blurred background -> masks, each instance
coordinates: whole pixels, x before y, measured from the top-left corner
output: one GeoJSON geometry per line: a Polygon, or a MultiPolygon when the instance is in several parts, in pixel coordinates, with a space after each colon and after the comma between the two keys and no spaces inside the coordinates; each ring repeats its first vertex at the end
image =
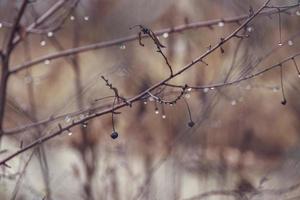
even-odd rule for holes
{"type": "MultiPolygon", "coordinates": [[[[23,153],[8,162],[0,170],[0,199],[74,199],[111,199],[115,200],[132,199],[239,199],[299,199],[300,167],[299,135],[300,131],[300,80],[293,62],[289,61],[283,64],[283,84],[287,105],[282,105],[282,88],[280,76],[280,68],[276,68],[255,78],[225,87],[189,91],[173,106],[160,104],[149,98],[119,110],[120,114],[114,115],[115,130],[120,134],[116,140],[111,139],[112,119],[110,114],[96,118],[23,153]],[[195,126],[189,127],[190,118],[187,103],[195,126]]],[[[80,111],[105,108],[113,103],[113,98],[103,98],[114,94],[100,77],[104,75],[123,97],[130,98],[169,76],[169,72],[164,60],[157,52],[153,40],[144,38],[144,48],[136,40],[61,58],[45,61],[12,75],[9,80],[4,125],[7,134],[3,137],[0,160],[40,137],[54,133],[59,122],[64,126],[84,117],[89,113],[80,111]],[[57,116],[55,121],[19,131],[13,130],[57,116]]],[[[188,0],[88,0],[66,0],[62,7],[37,28],[43,32],[28,34],[12,53],[10,68],[52,53],[75,47],[118,39],[138,34],[139,28],[128,29],[140,23],[154,31],[195,22],[217,19],[225,19],[249,14],[249,9],[257,10],[264,2],[263,0],[188,0]],[[50,30],[58,24],[59,28],[50,30]]],[[[223,45],[224,54],[219,49],[204,59],[207,64],[199,63],[171,81],[172,84],[198,86],[229,82],[256,73],[300,51],[300,6],[280,13],[280,23],[278,13],[256,17],[242,32],[251,36],[245,39],[235,38],[223,45]]],[[[241,24],[242,20],[237,23],[220,22],[213,25],[158,36],[161,43],[167,47],[163,50],[175,72],[180,69],[231,33],[241,24]]],[[[20,1],[0,0],[0,42],[4,43],[20,1]]],[[[29,4],[21,22],[25,28],[60,1],[50,0],[44,1],[36,0],[29,4]]],[[[161,97],[172,101],[180,93],[180,89],[165,88],[161,97]]],[[[278,1],[272,0],[269,5],[276,6],[289,6],[297,4],[298,0],[278,1]]],[[[300,67],[300,58],[296,56],[295,60],[300,67]]]]}

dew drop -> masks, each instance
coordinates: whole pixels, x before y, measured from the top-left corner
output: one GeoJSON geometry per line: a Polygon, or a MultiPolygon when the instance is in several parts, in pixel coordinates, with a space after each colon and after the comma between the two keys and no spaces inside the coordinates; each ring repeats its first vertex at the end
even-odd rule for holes
{"type": "Polygon", "coordinates": [[[300,16],[300,10],[297,10],[296,13],[297,16],[300,16]]]}
{"type": "Polygon", "coordinates": [[[192,88],[188,88],[187,91],[191,92],[192,90],[192,88]]]}
{"type": "Polygon", "coordinates": [[[41,46],[45,46],[46,45],[46,41],[44,40],[43,39],[40,43],[41,46]]]}
{"type": "Polygon", "coordinates": [[[209,88],[204,88],[203,92],[204,91],[206,94],[209,90],[209,88]]]}
{"type": "Polygon", "coordinates": [[[70,116],[66,116],[65,118],[65,122],[68,123],[71,121],[71,117],[70,116]]]}
{"type": "Polygon", "coordinates": [[[220,21],[218,24],[219,27],[223,27],[224,26],[224,22],[220,21]]]}
{"type": "Polygon", "coordinates": [[[69,137],[70,136],[73,134],[70,130],[68,133],[69,137]]]}
{"type": "Polygon", "coordinates": [[[247,28],[248,33],[249,32],[253,32],[254,28],[250,26],[248,27],[247,28]]]}
{"type": "Polygon", "coordinates": [[[300,74],[298,74],[299,79],[300,78],[300,74]]]}
{"type": "Polygon", "coordinates": [[[2,22],[1,24],[0,22],[0,28],[4,27],[3,26],[2,22]]]}
{"type": "Polygon", "coordinates": [[[288,43],[289,46],[292,46],[293,45],[293,41],[291,40],[289,40],[288,43]]]}
{"type": "Polygon", "coordinates": [[[76,19],[75,18],[72,14],[70,17],[71,22],[72,21],[76,19]]]}
{"type": "Polygon", "coordinates": [[[152,101],[150,102],[154,101],[154,98],[153,97],[149,97],[149,101],[152,101]]]}
{"type": "Polygon", "coordinates": [[[147,101],[142,102],[146,105],[147,103],[147,101]]]}
{"type": "Polygon", "coordinates": [[[159,110],[157,108],[155,111],[155,114],[159,114],[159,110]]]}
{"type": "Polygon", "coordinates": [[[216,88],[212,87],[209,89],[213,90],[216,88]]]}
{"type": "Polygon", "coordinates": [[[119,48],[122,50],[125,50],[126,49],[126,45],[125,44],[121,44],[119,48]]]}
{"type": "Polygon", "coordinates": [[[166,115],[162,115],[162,119],[166,119],[166,115]]]}
{"type": "Polygon", "coordinates": [[[50,60],[48,59],[44,61],[44,64],[49,65],[50,64],[50,60]]]}
{"type": "Polygon", "coordinates": [[[54,33],[50,31],[50,32],[47,33],[48,38],[49,37],[53,37],[54,33]]]}
{"type": "Polygon", "coordinates": [[[168,38],[169,34],[167,32],[163,34],[164,39],[165,38],[168,38]]]}
{"type": "Polygon", "coordinates": [[[89,20],[89,16],[84,16],[84,20],[87,21],[89,20]]]}
{"type": "Polygon", "coordinates": [[[190,98],[190,94],[185,94],[185,98],[190,98]]]}
{"type": "Polygon", "coordinates": [[[231,103],[232,106],[235,106],[237,102],[235,101],[237,100],[232,100],[231,103]]]}
{"type": "Polygon", "coordinates": [[[278,44],[279,46],[283,46],[283,43],[279,42],[278,44]]]}
{"type": "Polygon", "coordinates": [[[111,134],[111,138],[114,139],[118,138],[118,133],[115,131],[114,130],[111,134]]]}

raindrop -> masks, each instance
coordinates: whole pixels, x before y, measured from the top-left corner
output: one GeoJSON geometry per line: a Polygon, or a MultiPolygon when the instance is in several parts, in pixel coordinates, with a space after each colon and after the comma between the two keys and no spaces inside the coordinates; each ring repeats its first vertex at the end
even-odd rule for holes
{"type": "Polygon", "coordinates": [[[219,27],[223,27],[224,26],[224,22],[220,21],[218,24],[219,27]]]}
{"type": "Polygon", "coordinates": [[[237,102],[235,101],[237,100],[232,100],[231,103],[232,106],[235,106],[237,102]]]}
{"type": "Polygon", "coordinates": [[[192,91],[192,88],[188,88],[187,91],[190,91],[188,92],[192,91]]]}
{"type": "Polygon", "coordinates": [[[142,102],[146,105],[147,103],[147,101],[142,102]]]}
{"type": "Polygon", "coordinates": [[[70,130],[68,133],[69,137],[70,136],[73,134],[70,130]]]}
{"type": "Polygon", "coordinates": [[[45,46],[46,45],[46,41],[44,40],[43,39],[40,43],[41,46],[45,46]]]}
{"type": "Polygon", "coordinates": [[[89,20],[89,16],[84,16],[84,20],[87,21],[89,20]]]}
{"type": "Polygon", "coordinates": [[[248,27],[247,28],[248,33],[249,32],[253,32],[254,28],[250,26],[248,27]]]}
{"type": "Polygon", "coordinates": [[[65,122],[68,123],[71,121],[71,117],[70,116],[66,116],[65,118],[65,122]]]}
{"type": "Polygon", "coordinates": [[[122,50],[125,50],[126,49],[126,45],[125,44],[121,44],[119,48],[122,50]]]}
{"type": "Polygon", "coordinates": [[[155,114],[159,114],[159,110],[157,109],[155,109],[155,114]]]}
{"type": "Polygon", "coordinates": [[[162,115],[162,118],[165,119],[166,119],[166,115],[162,115]]]}
{"type": "Polygon", "coordinates": [[[297,10],[296,13],[297,16],[300,16],[300,10],[297,10]]]}
{"type": "Polygon", "coordinates": [[[2,22],[1,24],[0,22],[0,28],[4,27],[3,26],[2,22]]]}
{"type": "Polygon", "coordinates": [[[49,63],[50,65],[50,60],[48,59],[44,61],[44,64],[48,65],[49,63]]]}
{"type": "Polygon", "coordinates": [[[72,14],[70,17],[71,22],[72,21],[76,19],[75,18],[72,14]]]}
{"type": "Polygon", "coordinates": [[[288,43],[289,46],[292,46],[293,45],[293,41],[291,40],[289,40],[288,43]]]}
{"type": "Polygon", "coordinates": [[[204,91],[206,94],[209,90],[209,88],[204,88],[203,92],[204,91]]]}
{"type": "Polygon", "coordinates": [[[283,46],[283,43],[279,42],[278,44],[279,46],[283,46]]]}
{"type": "Polygon", "coordinates": [[[149,101],[154,101],[154,98],[153,97],[149,97],[149,101]]]}
{"type": "Polygon", "coordinates": [[[169,34],[167,32],[163,34],[164,39],[165,38],[168,38],[169,34]]]}
{"type": "Polygon", "coordinates": [[[209,89],[213,90],[216,88],[212,87],[209,89]]]}
{"type": "Polygon", "coordinates": [[[48,38],[49,37],[51,37],[55,34],[54,33],[50,31],[50,32],[47,33],[48,38]]]}

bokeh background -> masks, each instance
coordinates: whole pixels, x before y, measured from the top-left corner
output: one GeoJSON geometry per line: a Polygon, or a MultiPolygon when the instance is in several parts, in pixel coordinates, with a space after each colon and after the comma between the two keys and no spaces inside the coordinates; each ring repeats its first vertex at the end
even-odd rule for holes
{"type": "MultiPolygon", "coordinates": [[[[114,199],[187,199],[209,191],[229,191],[238,190],[245,193],[250,191],[284,189],[299,183],[300,179],[299,121],[300,113],[299,93],[300,89],[298,74],[292,62],[286,62],[283,69],[283,81],[287,104],[281,105],[282,98],[279,67],[256,78],[226,87],[204,90],[193,90],[184,96],[189,105],[195,126],[188,128],[189,116],[185,102],[181,100],[173,106],[157,104],[150,99],[135,103],[132,108],[127,107],[120,110],[121,114],[114,116],[115,128],[120,135],[115,141],[110,138],[112,130],[111,114],[90,120],[86,127],[76,127],[71,130],[72,134],[65,133],[7,162],[10,167],[2,167],[0,175],[0,199],[114,199]]],[[[4,128],[10,130],[60,115],[66,115],[52,123],[3,136],[1,159],[19,149],[21,141],[25,145],[40,137],[51,133],[57,129],[57,124],[70,124],[73,119],[80,119],[84,114],[67,114],[78,111],[112,104],[113,98],[94,101],[114,94],[99,76],[104,75],[124,97],[132,97],[168,76],[168,69],[151,40],[143,39],[145,47],[141,47],[137,40],[54,60],[46,61],[13,75],[9,81],[4,128]]],[[[211,0],[162,0],[81,0],[69,14],[62,27],[52,34],[30,34],[15,50],[11,59],[11,67],[41,56],[73,47],[112,40],[138,34],[138,29],[129,30],[132,25],[142,24],[154,30],[158,30],[192,22],[220,19],[248,14],[250,5],[255,10],[265,2],[261,0],[211,0]]],[[[296,14],[300,7],[281,14],[282,38],[284,45],[280,47],[278,14],[256,17],[244,31],[251,36],[242,40],[235,38],[224,46],[225,53],[216,51],[205,59],[208,66],[200,63],[170,82],[175,84],[206,85],[234,80],[256,72],[300,51],[300,17],[296,14]]],[[[206,51],[209,46],[215,44],[238,27],[237,23],[220,23],[213,26],[188,30],[172,34],[165,34],[158,39],[166,46],[165,52],[174,70],[178,70],[206,51]]],[[[36,0],[29,5],[21,24],[28,25],[50,8],[56,1],[52,0],[42,1],[36,0]]],[[[0,0],[0,22],[12,22],[18,1],[0,0]]],[[[288,199],[300,195],[296,187],[286,194],[270,193],[255,196],[251,199],[288,199]]],[[[63,9],[39,27],[46,29],[63,17],[67,10],[63,9]]],[[[165,89],[165,99],[173,99],[181,90],[165,89]]],[[[271,5],[282,6],[295,5],[297,1],[271,1],[271,5]]],[[[4,42],[9,29],[3,26],[0,30],[0,43],[4,42]]],[[[209,196],[207,199],[234,199],[233,195],[209,196]]],[[[295,61],[300,64],[300,57],[295,61]]]]}

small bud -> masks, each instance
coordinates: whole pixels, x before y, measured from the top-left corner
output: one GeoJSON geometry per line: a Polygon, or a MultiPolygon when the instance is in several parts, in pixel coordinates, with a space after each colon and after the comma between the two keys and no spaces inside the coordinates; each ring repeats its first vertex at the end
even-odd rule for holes
{"type": "Polygon", "coordinates": [[[111,138],[114,139],[116,139],[118,137],[118,133],[115,131],[114,130],[111,134],[111,138]]]}

